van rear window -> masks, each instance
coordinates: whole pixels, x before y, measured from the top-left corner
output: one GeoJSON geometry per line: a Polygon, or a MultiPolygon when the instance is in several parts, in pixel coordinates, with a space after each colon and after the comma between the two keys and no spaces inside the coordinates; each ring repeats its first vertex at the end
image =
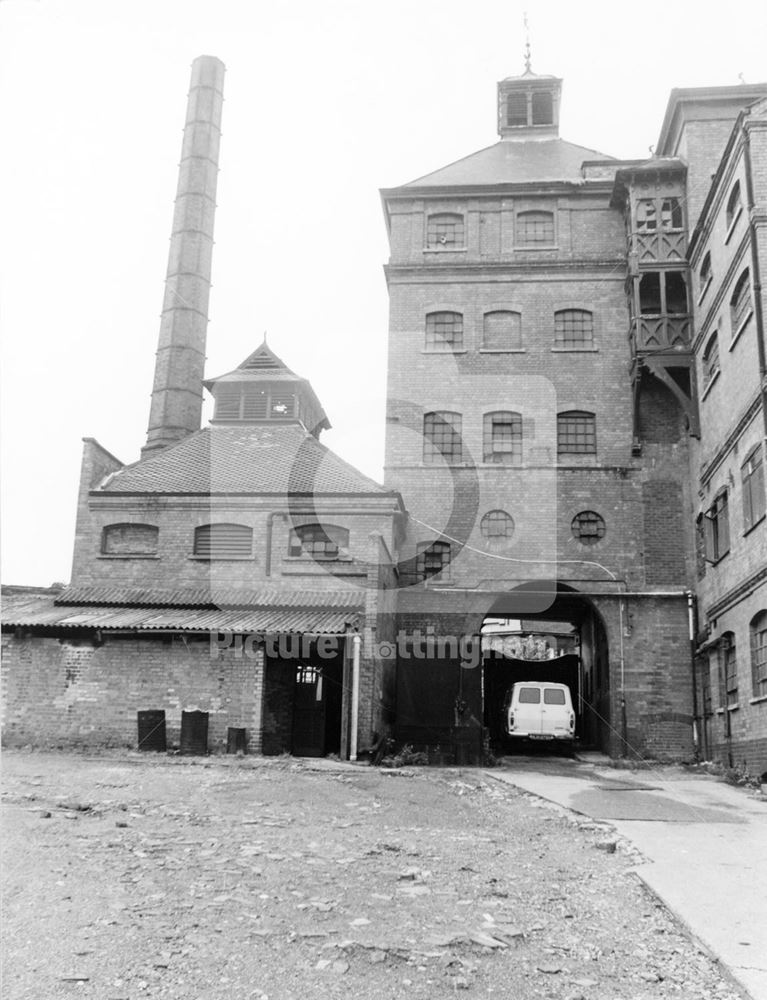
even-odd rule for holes
{"type": "Polygon", "coordinates": [[[565,705],[565,692],[560,689],[552,689],[544,689],[544,704],[551,705],[565,705]]]}
{"type": "Polygon", "coordinates": [[[518,702],[524,704],[536,704],[540,703],[540,689],[536,688],[521,688],[519,694],[518,702]]]}

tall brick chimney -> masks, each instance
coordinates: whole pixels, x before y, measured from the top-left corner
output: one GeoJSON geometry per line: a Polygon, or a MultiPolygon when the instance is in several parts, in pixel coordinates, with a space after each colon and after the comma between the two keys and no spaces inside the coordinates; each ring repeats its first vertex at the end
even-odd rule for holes
{"type": "Polygon", "coordinates": [[[180,440],[201,427],[202,395],[211,271],[215,203],[225,67],[217,57],[201,56],[193,61],[170,246],[147,437],[142,453],[143,458],[180,440]]]}

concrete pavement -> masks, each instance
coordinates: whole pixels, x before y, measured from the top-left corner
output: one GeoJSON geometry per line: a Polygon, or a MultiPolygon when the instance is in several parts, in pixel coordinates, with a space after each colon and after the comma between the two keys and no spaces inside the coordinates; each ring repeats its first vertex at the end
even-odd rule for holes
{"type": "Polygon", "coordinates": [[[609,822],[619,835],[631,841],[647,860],[637,867],[637,873],[690,930],[698,940],[712,952],[753,1000],[767,1000],[767,799],[705,775],[691,775],[681,769],[668,767],[632,772],[601,766],[598,759],[580,760],[536,757],[510,757],[498,768],[485,772],[490,776],[597,820],[609,822]]]}

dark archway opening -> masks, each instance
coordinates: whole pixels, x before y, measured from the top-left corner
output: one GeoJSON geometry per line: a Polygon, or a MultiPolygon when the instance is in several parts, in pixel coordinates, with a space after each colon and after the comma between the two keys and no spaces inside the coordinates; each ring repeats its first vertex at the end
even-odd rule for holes
{"type": "Polygon", "coordinates": [[[575,742],[576,747],[609,751],[610,740],[609,657],[604,623],[589,599],[563,584],[541,585],[531,584],[498,599],[485,617],[482,627],[482,682],[483,722],[493,749],[501,752],[528,747],[506,734],[504,705],[511,687],[517,682],[544,681],[568,685],[576,717],[575,742]],[[540,610],[542,593],[551,593],[551,604],[545,611],[540,610]]]}

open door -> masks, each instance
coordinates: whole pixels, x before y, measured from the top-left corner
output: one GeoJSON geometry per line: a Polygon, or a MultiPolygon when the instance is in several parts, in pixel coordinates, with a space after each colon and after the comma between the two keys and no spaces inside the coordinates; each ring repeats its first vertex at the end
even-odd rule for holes
{"type": "Polygon", "coordinates": [[[294,756],[313,757],[325,756],[326,751],[326,706],[327,702],[322,667],[302,664],[297,667],[292,734],[292,752],[294,756]]]}

